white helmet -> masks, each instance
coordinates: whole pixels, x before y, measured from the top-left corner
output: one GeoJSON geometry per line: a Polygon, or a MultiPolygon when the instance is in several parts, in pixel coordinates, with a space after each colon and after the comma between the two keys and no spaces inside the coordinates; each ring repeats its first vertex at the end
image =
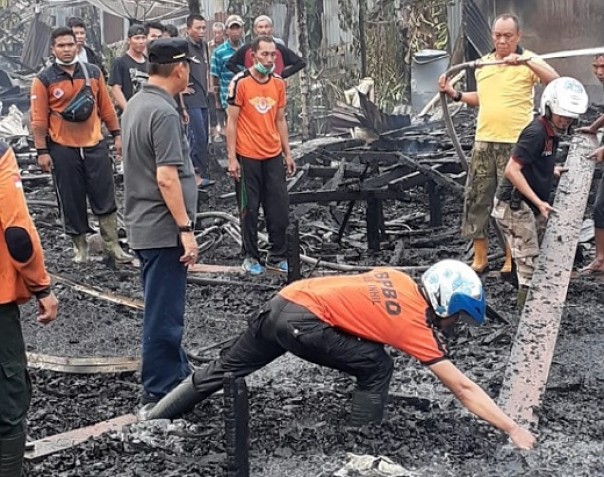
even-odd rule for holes
{"type": "Polygon", "coordinates": [[[429,268],[422,276],[421,281],[425,292],[433,310],[438,317],[445,318],[461,313],[462,318],[469,318],[469,323],[475,325],[481,325],[485,322],[486,302],[482,282],[476,273],[466,264],[457,260],[447,259],[439,262],[429,268]]]}
{"type": "Polygon", "coordinates": [[[575,119],[586,112],[589,104],[589,98],[582,84],[576,79],[569,77],[560,77],[552,81],[546,86],[541,97],[540,114],[550,119],[552,113],[564,117],[575,119]]]}

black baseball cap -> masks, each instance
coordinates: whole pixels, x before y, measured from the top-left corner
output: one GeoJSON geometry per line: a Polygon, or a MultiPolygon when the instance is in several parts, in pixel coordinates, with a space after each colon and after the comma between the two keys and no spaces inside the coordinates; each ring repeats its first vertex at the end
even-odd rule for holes
{"type": "Polygon", "coordinates": [[[141,24],[134,24],[129,27],[127,35],[129,39],[130,38],[140,35],[146,35],[144,26],[141,24]]]}
{"type": "Polygon", "coordinates": [[[160,38],[151,42],[148,47],[148,62],[156,64],[166,64],[175,63],[183,61],[188,61],[198,63],[200,62],[194,57],[189,57],[188,41],[183,38],[160,38]]]}

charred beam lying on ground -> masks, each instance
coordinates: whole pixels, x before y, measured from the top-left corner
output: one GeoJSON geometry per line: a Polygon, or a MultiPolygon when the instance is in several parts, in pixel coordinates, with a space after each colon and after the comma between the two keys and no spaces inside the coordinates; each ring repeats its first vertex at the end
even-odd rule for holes
{"type": "Polygon", "coordinates": [[[541,251],[523,311],[505,375],[500,397],[501,406],[512,419],[525,423],[538,421],[536,412],[546,385],[557,338],[585,210],[594,172],[594,162],[587,158],[597,145],[595,137],[580,135],[574,137],[566,162],[569,172],[563,175],[557,190],[554,207],[559,213],[551,214],[541,247],[541,251]]]}
{"type": "Polygon", "coordinates": [[[140,367],[140,359],[136,357],[118,356],[120,357],[67,357],[33,353],[28,353],[28,366],[32,368],[48,370],[58,372],[80,374],[135,372],[140,367]]]}
{"type": "Polygon", "coordinates": [[[88,295],[108,302],[125,306],[139,310],[144,310],[144,304],[141,300],[120,296],[111,292],[103,291],[87,285],[75,282],[71,280],[56,274],[51,274],[51,278],[55,283],[59,283],[67,286],[77,291],[88,295]]]}
{"type": "Polygon", "coordinates": [[[26,451],[24,457],[27,460],[35,461],[54,453],[77,446],[91,438],[97,437],[107,432],[119,430],[123,427],[137,422],[137,417],[132,414],[128,414],[83,428],[77,429],[60,434],[44,438],[30,443],[31,449],[26,451]]]}

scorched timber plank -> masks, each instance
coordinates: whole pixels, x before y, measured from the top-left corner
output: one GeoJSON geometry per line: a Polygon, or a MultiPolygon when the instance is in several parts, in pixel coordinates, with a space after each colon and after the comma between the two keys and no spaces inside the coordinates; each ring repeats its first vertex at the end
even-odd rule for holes
{"type": "Polygon", "coordinates": [[[558,212],[550,216],[541,248],[541,252],[522,314],[506,371],[500,398],[501,406],[511,418],[525,424],[537,422],[536,409],[539,405],[546,385],[558,334],[582,223],[594,172],[594,162],[587,157],[598,146],[595,136],[578,135],[573,137],[566,164],[569,170],[561,179],[556,195],[554,207],[558,212]]]}
{"type": "Polygon", "coordinates": [[[123,427],[137,422],[137,417],[132,414],[128,414],[109,420],[105,421],[86,427],[59,434],[35,441],[31,443],[32,449],[25,452],[24,459],[31,460],[36,460],[62,450],[74,447],[91,438],[97,437],[107,432],[121,429],[123,427]]]}

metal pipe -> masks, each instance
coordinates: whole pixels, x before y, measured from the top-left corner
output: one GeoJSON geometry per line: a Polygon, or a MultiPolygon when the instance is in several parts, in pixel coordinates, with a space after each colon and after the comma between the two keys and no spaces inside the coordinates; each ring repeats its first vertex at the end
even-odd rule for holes
{"type": "MultiPolygon", "coordinates": [[[[600,54],[604,54],[604,47],[595,47],[593,48],[589,48],[557,51],[543,54],[537,54],[521,59],[521,62],[527,62],[535,59],[539,59],[543,60],[564,58],[584,56],[595,56],[600,54]]],[[[480,68],[486,66],[493,66],[506,64],[506,61],[502,60],[483,61],[479,59],[458,64],[449,68],[445,74],[449,77],[461,70],[467,68],[480,68]]]]}

